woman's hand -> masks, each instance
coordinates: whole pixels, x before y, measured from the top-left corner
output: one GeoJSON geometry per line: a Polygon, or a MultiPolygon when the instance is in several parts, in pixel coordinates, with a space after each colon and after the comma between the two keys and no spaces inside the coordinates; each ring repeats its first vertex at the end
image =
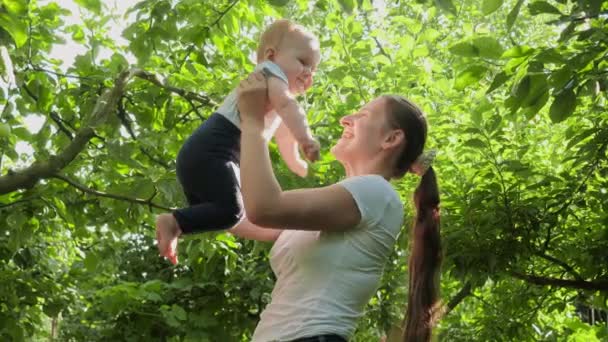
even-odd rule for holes
{"type": "Polygon", "coordinates": [[[245,79],[240,82],[238,89],[238,108],[241,115],[241,120],[246,121],[255,121],[263,124],[265,114],[269,112],[271,108],[268,93],[268,86],[266,78],[261,72],[254,72],[245,79]]]}

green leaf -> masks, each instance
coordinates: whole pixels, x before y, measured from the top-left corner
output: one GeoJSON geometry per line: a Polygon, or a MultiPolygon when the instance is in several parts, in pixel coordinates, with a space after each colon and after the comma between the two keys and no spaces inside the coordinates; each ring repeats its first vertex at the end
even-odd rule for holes
{"type": "Polygon", "coordinates": [[[453,0],[435,0],[435,5],[441,9],[442,10],[455,15],[457,14],[457,10],[452,1],[453,0]]]}
{"type": "Polygon", "coordinates": [[[464,143],[465,146],[479,149],[486,148],[487,146],[487,144],[483,141],[477,138],[474,138],[469,140],[464,143]]]}
{"type": "Polygon", "coordinates": [[[550,108],[550,118],[554,123],[558,123],[563,121],[567,118],[572,115],[576,107],[576,96],[573,90],[569,89],[562,92],[557,95],[554,100],[550,108]]]}
{"type": "Polygon", "coordinates": [[[9,13],[19,16],[19,15],[23,15],[27,13],[27,2],[24,0],[10,0],[8,1],[4,0],[0,2],[2,3],[2,5],[7,9],[9,13]]]}
{"type": "MultiPolygon", "coordinates": [[[[27,217],[22,212],[18,211],[11,213],[8,217],[6,221],[10,226],[15,227],[20,227],[20,228],[24,225],[27,220],[27,217]]],[[[14,232],[17,234],[20,232],[16,231],[14,232]]]]}
{"type": "Polygon", "coordinates": [[[493,59],[497,59],[501,57],[504,51],[501,45],[495,38],[488,36],[474,38],[473,43],[478,50],[481,57],[493,59]]]}
{"type": "Polygon", "coordinates": [[[421,45],[423,46],[420,46],[415,49],[414,50],[412,55],[416,58],[417,57],[422,57],[427,56],[429,55],[429,51],[427,46],[425,45],[421,45]]]}
{"type": "Polygon", "coordinates": [[[510,77],[504,72],[499,72],[501,73],[496,74],[490,86],[486,92],[486,94],[488,94],[504,84],[510,77]]]}
{"type": "Polygon", "coordinates": [[[603,4],[606,2],[602,0],[578,0],[578,4],[583,8],[587,15],[591,17],[596,16],[599,14],[603,4]]]}
{"type": "Polygon", "coordinates": [[[187,314],[185,310],[182,307],[175,304],[173,305],[172,306],[172,311],[176,318],[181,321],[185,321],[187,318],[187,314]]]}
{"type": "Polygon", "coordinates": [[[523,45],[525,46],[516,46],[512,48],[507,50],[502,54],[501,58],[514,58],[528,56],[533,54],[535,50],[533,48],[523,45]]]}
{"type": "Polygon", "coordinates": [[[547,90],[544,89],[536,95],[527,103],[525,109],[524,107],[523,115],[529,120],[536,116],[544,106],[547,102],[550,96],[547,90]]]}
{"type": "Polygon", "coordinates": [[[50,302],[45,304],[43,308],[43,311],[47,316],[52,317],[57,317],[58,314],[63,310],[64,306],[62,303],[57,303],[52,301],[50,302]]]}
{"type": "Polygon", "coordinates": [[[94,253],[87,253],[87,254],[83,262],[86,269],[90,272],[94,272],[96,269],[99,261],[97,257],[94,253]]]}
{"type": "Polygon", "coordinates": [[[267,0],[270,5],[277,7],[282,7],[288,4],[289,2],[289,0],[267,0]]]}
{"type": "Polygon", "coordinates": [[[356,3],[355,0],[338,0],[339,3],[342,8],[346,13],[351,14],[356,7],[356,3]]]}
{"type": "Polygon", "coordinates": [[[550,49],[545,49],[540,51],[535,57],[534,60],[542,63],[545,64],[549,63],[556,64],[560,65],[565,63],[566,61],[565,57],[560,54],[555,48],[548,48],[550,49]]]}
{"type": "Polygon", "coordinates": [[[477,82],[482,79],[488,69],[487,67],[479,65],[474,65],[467,68],[463,71],[457,76],[455,81],[454,88],[458,90],[463,90],[468,86],[472,84],[477,82]]]}
{"type": "Polygon", "coordinates": [[[594,127],[586,130],[570,138],[566,147],[568,149],[570,149],[578,144],[593,134],[598,133],[599,129],[594,127]]]}
{"type": "Polygon", "coordinates": [[[584,83],[580,86],[578,87],[577,92],[577,96],[581,97],[590,96],[595,96],[599,95],[600,91],[600,86],[598,81],[589,79],[584,83]]]}
{"type": "Polygon", "coordinates": [[[519,14],[521,7],[523,4],[524,0],[518,0],[515,6],[514,7],[507,16],[507,22],[506,20],[507,29],[510,30],[513,26],[519,14]]]}
{"type": "Polygon", "coordinates": [[[557,8],[550,4],[544,1],[537,1],[527,5],[531,15],[536,15],[544,13],[562,15],[562,14],[557,8]]]}
{"type": "Polygon", "coordinates": [[[503,3],[504,0],[484,0],[482,6],[482,12],[485,16],[492,13],[499,9],[503,3]]]}
{"type": "Polygon", "coordinates": [[[575,33],[576,28],[578,27],[579,23],[575,21],[571,21],[566,27],[560,34],[559,42],[567,42],[575,33]]]}
{"type": "Polygon", "coordinates": [[[10,137],[11,133],[11,126],[8,124],[4,123],[0,123],[0,139],[7,139],[10,137]]]}
{"type": "Polygon", "coordinates": [[[92,12],[96,14],[100,14],[102,4],[100,0],[75,0],[73,1],[79,5],[79,6],[83,7],[92,12]]]}
{"type": "Polygon", "coordinates": [[[83,29],[82,26],[78,25],[73,25],[68,28],[67,32],[72,32],[72,38],[75,42],[80,43],[85,43],[85,34],[83,29]]]}
{"type": "Polygon", "coordinates": [[[530,76],[526,75],[513,86],[511,93],[512,97],[516,102],[518,108],[521,104],[521,103],[525,98],[529,92],[530,88],[530,76]]]}
{"type": "Polygon", "coordinates": [[[564,65],[561,69],[556,70],[552,72],[549,78],[549,81],[552,87],[558,92],[562,90],[575,76],[575,75],[571,69],[568,65],[564,65]]]}
{"type": "Polygon", "coordinates": [[[521,107],[533,107],[537,105],[539,100],[547,93],[548,86],[547,79],[546,75],[542,74],[528,74],[523,78],[517,86],[515,90],[515,95],[518,100],[521,107]]]}
{"type": "Polygon", "coordinates": [[[26,42],[28,38],[27,31],[27,26],[26,22],[18,19],[14,16],[6,13],[0,13],[0,28],[4,29],[10,34],[14,41],[17,48],[21,47],[26,42]]]}
{"type": "Polygon", "coordinates": [[[475,57],[479,56],[480,52],[477,46],[476,46],[471,42],[461,42],[453,45],[449,47],[449,51],[454,54],[466,57],[475,57]]]}

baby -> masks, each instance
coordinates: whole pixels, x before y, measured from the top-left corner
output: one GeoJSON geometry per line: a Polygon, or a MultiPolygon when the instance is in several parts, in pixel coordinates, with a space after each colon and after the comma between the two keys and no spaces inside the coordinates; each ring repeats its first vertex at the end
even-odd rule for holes
{"type": "MultiPolygon", "coordinates": [[[[239,183],[240,141],[240,118],[237,108],[237,93],[235,88],[227,97],[222,104],[186,141],[178,153],[176,172],[190,207],[178,209],[171,214],[160,214],[156,220],[156,235],[160,254],[168,258],[173,264],[177,264],[177,238],[182,234],[228,229],[243,223],[244,213],[239,183]]],[[[256,71],[261,71],[267,76],[269,97],[272,109],[266,116],[264,135],[268,142],[274,136],[280,153],[290,170],[302,177],[307,175],[307,164],[300,158],[299,147],[310,162],[319,159],[319,145],[310,132],[305,112],[296,101],[295,95],[304,93],[312,86],[312,78],[320,59],[320,51],[318,39],[301,26],[286,20],[279,20],[270,25],[261,36],[257,54],[256,71]]]]}

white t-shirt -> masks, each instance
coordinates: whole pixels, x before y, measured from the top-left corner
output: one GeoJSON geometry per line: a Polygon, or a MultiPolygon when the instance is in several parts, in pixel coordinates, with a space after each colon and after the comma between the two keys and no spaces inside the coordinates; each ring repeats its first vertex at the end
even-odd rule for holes
{"type": "MultiPolygon", "coordinates": [[[[233,89],[216,111],[217,112],[225,117],[238,128],[240,129],[241,120],[237,105],[237,89],[233,89]]],[[[255,71],[261,71],[268,76],[273,76],[282,80],[286,83],[288,83],[288,78],[281,68],[276,64],[270,61],[265,61],[256,65],[255,71]]],[[[267,141],[271,139],[282,120],[274,110],[266,115],[265,120],[265,127],[263,135],[267,141]]]]}
{"type": "Polygon", "coordinates": [[[272,300],[262,313],[252,340],[256,342],[285,341],[310,336],[325,334],[336,334],[348,339],[353,334],[358,319],[377,288],[385,264],[392,251],[403,221],[403,205],[398,195],[389,182],[377,175],[366,175],[348,178],[338,183],[351,193],[361,213],[361,221],[354,229],[344,232],[283,230],[270,252],[270,264],[277,278],[272,294],[272,300]]]}

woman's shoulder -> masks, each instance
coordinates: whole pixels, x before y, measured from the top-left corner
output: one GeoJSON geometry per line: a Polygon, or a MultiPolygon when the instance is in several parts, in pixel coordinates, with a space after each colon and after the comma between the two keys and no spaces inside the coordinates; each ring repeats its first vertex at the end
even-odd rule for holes
{"type": "Polygon", "coordinates": [[[402,210],[403,206],[399,195],[390,182],[380,175],[374,174],[351,176],[337,183],[348,189],[351,193],[356,193],[361,196],[366,197],[375,202],[388,204],[402,210]]]}
{"type": "Polygon", "coordinates": [[[364,175],[353,176],[346,178],[337,184],[355,184],[367,190],[367,191],[388,193],[396,195],[398,199],[398,195],[392,184],[382,176],[375,174],[368,174],[364,175]]]}
{"type": "Polygon", "coordinates": [[[364,232],[364,234],[381,231],[390,233],[380,235],[392,240],[397,236],[403,221],[404,207],[399,195],[391,183],[382,176],[370,174],[371,175],[364,175],[349,177],[339,183],[349,191],[353,197],[361,214],[361,221],[357,230],[359,233],[364,232]]]}

